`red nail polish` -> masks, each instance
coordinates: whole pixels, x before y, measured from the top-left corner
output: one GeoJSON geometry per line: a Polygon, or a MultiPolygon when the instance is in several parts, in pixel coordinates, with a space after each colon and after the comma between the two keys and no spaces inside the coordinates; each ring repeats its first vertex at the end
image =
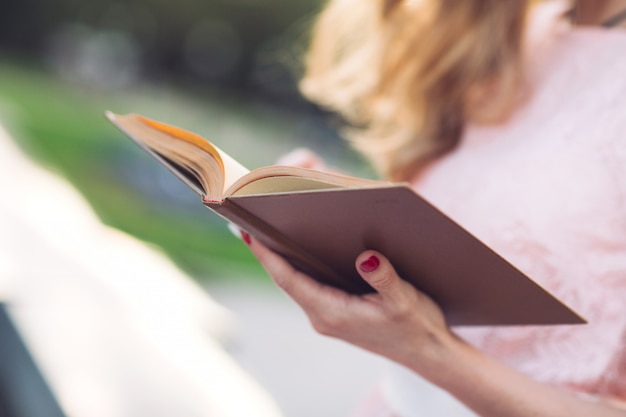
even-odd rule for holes
{"type": "Polygon", "coordinates": [[[241,234],[242,238],[247,245],[250,246],[252,242],[251,243],[251,238],[249,234],[243,231],[241,231],[241,234]]]}
{"type": "Polygon", "coordinates": [[[367,272],[367,273],[375,271],[378,267],[379,267],[380,263],[379,259],[375,256],[372,255],[371,257],[364,261],[360,264],[360,268],[363,272],[367,272]]]}

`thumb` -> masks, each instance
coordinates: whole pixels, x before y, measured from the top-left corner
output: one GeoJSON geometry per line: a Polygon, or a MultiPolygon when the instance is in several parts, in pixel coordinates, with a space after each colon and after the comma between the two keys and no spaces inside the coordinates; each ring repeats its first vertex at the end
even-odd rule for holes
{"type": "Polygon", "coordinates": [[[406,297],[406,282],[399,277],[394,268],[386,257],[379,252],[371,250],[367,250],[359,255],[356,260],[356,267],[361,277],[381,295],[385,299],[392,301],[398,301],[406,297]]]}

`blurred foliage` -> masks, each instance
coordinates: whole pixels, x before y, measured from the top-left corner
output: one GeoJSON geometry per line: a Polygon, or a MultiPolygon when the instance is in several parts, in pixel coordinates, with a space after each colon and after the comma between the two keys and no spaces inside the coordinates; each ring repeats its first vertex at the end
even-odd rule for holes
{"type": "MultiPolygon", "coordinates": [[[[102,116],[106,106],[124,99],[118,96],[95,95],[73,90],[59,83],[48,75],[21,65],[9,65],[5,62],[0,67],[0,107],[4,122],[22,147],[45,165],[67,178],[86,198],[104,222],[154,244],[161,248],[180,266],[195,277],[213,277],[247,273],[260,274],[260,270],[245,247],[218,221],[189,194],[182,197],[199,209],[185,212],[171,196],[164,196],[164,204],[156,203],[135,187],[129,178],[120,177],[121,164],[136,162],[151,168],[152,161],[122,137],[102,116]],[[133,155],[130,159],[122,157],[128,154],[133,155]]],[[[147,169],[147,173],[155,173],[154,169],[147,169]]]]}
{"type": "Polygon", "coordinates": [[[163,249],[180,266],[197,279],[263,275],[261,270],[244,245],[228,231],[223,221],[203,207],[198,201],[198,197],[113,127],[102,115],[108,108],[120,113],[136,112],[192,130],[214,141],[250,168],[273,163],[277,156],[297,146],[314,147],[333,164],[356,170],[359,164],[353,153],[318,118],[301,114],[292,114],[259,101],[208,89],[191,93],[179,88],[141,84],[119,90],[102,91],[63,82],[46,72],[29,65],[0,61],[0,117],[21,146],[43,164],[64,176],[82,193],[105,223],[134,235],[163,249]]]}
{"type": "Polygon", "coordinates": [[[198,279],[262,274],[261,270],[244,245],[228,231],[223,221],[199,204],[197,196],[117,131],[103,116],[105,109],[119,113],[136,112],[204,135],[250,168],[273,163],[278,156],[298,146],[312,147],[331,163],[359,175],[372,175],[338,137],[325,114],[298,96],[296,83],[299,60],[311,20],[320,5],[320,0],[212,0],[128,0],[124,1],[24,0],[5,3],[0,18],[0,117],[21,146],[42,163],[66,177],[84,195],[104,222],[162,248],[178,265],[198,279]]]}
{"type": "Polygon", "coordinates": [[[0,16],[0,46],[29,56],[46,57],[56,53],[71,53],[72,45],[67,45],[67,34],[85,38],[94,33],[123,36],[125,44],[135,50],[139,56],[141,76],[157,78],[163,74],[175,74],[192,83],[212,84],[272,95],[294,97],[295,91],[290,73],[295,67],[301,46],[312,17],[320,6],[320,0],[215,0],[211,1],[191,0],[128,0],[124,1],[96,0],[57,0],[53,2],[42,0],[24,0],[6,3],[0,16]],[[275,65],[278,54],[283,65],[275,65]],[[268,69],[268,61],[274,62],[268,69]]]}

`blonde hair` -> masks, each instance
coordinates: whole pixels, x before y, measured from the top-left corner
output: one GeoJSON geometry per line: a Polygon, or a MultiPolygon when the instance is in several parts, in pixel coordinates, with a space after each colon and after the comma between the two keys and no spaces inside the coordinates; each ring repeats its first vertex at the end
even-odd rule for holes
{"type": "Polygon", "coordinates": [[[523,78],[521,45],[529,0],[331,0],[318,18],[305,62],[306,68],[300,87],[305,96],[321,105],[340,113],[351,125],[348,134],[355,147],[371,160],[382,176],[395,180],[407,180],[430,161],[454,148],[458,142],[466,121],[497,122],[507,118],[518,101],[523,78]]]}

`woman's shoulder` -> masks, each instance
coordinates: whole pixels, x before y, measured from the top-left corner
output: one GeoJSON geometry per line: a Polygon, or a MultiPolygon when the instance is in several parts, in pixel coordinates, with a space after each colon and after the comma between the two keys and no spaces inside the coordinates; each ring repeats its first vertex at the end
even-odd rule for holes
{"type": "Polygon", "coordinates": [[[529,19],[526,40],[526,52],[531,62],[543,61],[564,62],[592,56],[597,59],[585,62],[585,67],[591,69],[605,66],[607,60],[614,64],[626,65],[626,55],[621,53],[626,46],[626,28],[607,28],[600,26],[576,26],[571,24],[566,17],[568,2],[557,0],[542,2],[534,8],[529,19]]]}
{"type": "Polygon", "coordinates": [[[624,120],[622,113],[623,106],[618,105],[626,95],[626,56],[622,53],[626,48],[626,29],[583,26],[573,26],[564,17],[565,10],[560,1],[549,1],[537,7],[530,19],[526,48],[528,81],[531,99],[520,110],[520,114],[531,113],[544,120],[548,115],[550,120],[555,120],[559,115],[579,120],[580,116],[595,125],[597,121],[592,114],[600,114],[610,118],[624,120]]]}

